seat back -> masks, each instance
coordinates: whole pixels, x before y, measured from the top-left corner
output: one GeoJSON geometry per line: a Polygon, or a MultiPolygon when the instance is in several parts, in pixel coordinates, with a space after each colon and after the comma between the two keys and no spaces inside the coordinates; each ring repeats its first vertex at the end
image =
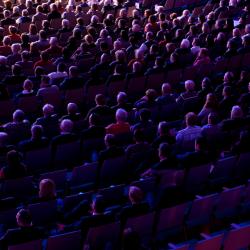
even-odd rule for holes
{"type": "Polygon", "coordinates": [[[134,77],[130,79],[129,79],[127,87],[127,95],[129,96],[136,97],[143,94],[145,90],[145,76],[141,76],[139,77],[134,77]]]}
{"type": "Polygon", "coordinates": [[[45,173],[40,175],[39,182],[44,179],[49,179],[53,180],[55,184],[57,189],[64,189],[66,185],[67,177],[67,169],[63,169],[65,170],[60,170],[52,172],[45,173]]]}
{"type": "Polygon", "coordinates": [[[101,168],[100,173],[100,185],[103,186],[108,186],[110,185],[122,183],[125,179],[126,181],[127,169],[127,162],[125,157],[123,155],[122,157],[112,158],[105,160],[101,168]]]}
{"type": "Polygon", "coordinates": [[[56,221],[57,217],[57,201],[55,200],[52,201],[44,202],[34,204],[30,204],[28,207],[31,213],[33,221],[34,224],[40,226],[54,223],[56,221]]]}
{"type": "Polygon", "coordinates": [[[153,74],[148,76],[146,81],[146,85],[147,89],[154,89],[158,91],[160,90],[163,83],[164,83],[165,77],[165,73],[159,73],[157,74],[153,74]]]}
{"type": "Polygon", "coordinates": [[[26,177],[25,177],[17,179],[13,179],[5,180],[3,184],[3,193],[4,195],[9,197],[10,196],[21,198],[27,197],[33,194],[34,190],[33,182],[33,178],[32,176],[28,176],[26,177]]]}
{"type": "Polygon", "coordinates": [[[125,80],[121,80],[119,81],[113,81],[109,83],[107,91],[109,93],[107,93],[110,98],[115,98],[119,92],[124,91],[125,89],[126,84],[125,80]]]}
{"type": "Polygon", "coordinates": [[[189,206],[189,203],[184,203],[174,207],[168,208],[161,210],[159,214],[158,221],[156,229],[157,234],[164,231],[173,230],[181,231],[183,228],[185,215],[189,206]]]}
{"type": "Polygon", "coordinates": [[[88,248],[92,250],[97,250],[106,249],[107,246],[112,246],[112,249],[118,249],[117,246],[119,237],[120,229],[120,224],[116,222],[109,224],[100,226],[92,228],[90,228],[87,235],[86,240],[84,244],[90,247],[88,248]]]}
{"type": "Polygon", "coordinates": [[[197,243],[196,244],[194,248],[196,250],[208,250],[212,249],[215,250],[219,250],[221,249],[222,241],[224,234],[220,234],[215,236],[214,236],[208,239],[202,240],[197,243]]]}
{"type": "Polygon", "coordinates": [[[53,250],[57,249],[64,250],[72,249],[77,250],[81,250],[81,231],[79,230],[77,231],[71,232],[59,235],[54,236],[50,236],[47,241],[47,250],[53,250]]]}
{"type": "Polygon", "coordinates": [[[80,141],[75,141],[67,143],[57,145],[56,149],[56,153],[53,162],[53,166],[56,168],[61,168],[59,169],[65,168],[69,168],[75,165],[79,162],[80,154],[80,141]]]}
{"type": "Polygon", "coordinates": [[[227,250],[231,250],[246,249],[249,247],[250,243],[250,236],[249,238],[250,232],[250,225],[245,225],[247,226],[243,226],[236,229],[230,230],[224,241],[224,245],[223,243],[224,248],[222,249],[227,250]]]}
{"type": "Polygon", "coordinates": [[[152,236],[155,214],[156,213],[152,212],[151,213],[139,216],[138,217],[128,218],[126,224],[126,228],[131,228],[138,233],[141,238],[143,242],[149,242],[152,236]]]}
{"type": "Polygon", "coordinates": [[[83,103],[84,99],[84,92],[83,88],[79,88],[77,89],[73,89],[67,90],[66,89],[64,98],[65,104],[67,104],[71,102],[78,104],[78,105],[83,103]]]}
{"type": "Polygon", "coordinates": [[[57,19],[52,19],[50,22],[50,27],[54,29],[58,29],[57,30],[61,28],[62,19],[60,18],[55,18],[57,19]]]}
{"type": "Polygon", "coordinates": [[[241,178],[244,179],[248,179],[246,178],[250,177],[250,171],[249,164],[250,158],[250,154],[249,152],[247,153],[241,153],[239,159],[237,163],[236,170],[236,175],[241,178]]]}
{"type": "Polygon", "coordinates": [[[213,194],[211,195],[210,195],[196,199],[192,202],[191,210],[190,210],[186,223],[188,227],[192,227],[194,226],[201,225],[209,223],[210,219],[211,219],[212,213],[218,197],[218,194],[213,194]]]}
{"type": "Polygon", "coordinates": [[[26,113],[30,114],[35,113],[37,112],[39,107],[38,98],[37,96],[24,96],[26,97],[21,97],[18,99],[18,103],[17,104],[18,108],[22,110],[26,113]]]}
{"type": "Polygon", "coordinates": [[[244,188],[244,186],[238,186],[238,187],[227,189],[220,193],[218,202],[216,207],[215,214],[218,219],[229,218],[237,214],[241,200],[242,193],[244,188]]]}
{"type": "Polygon", "coordinates": [[[184,183],[184,191],[188,194],[197,194],[203,190],[206,186],[210,174],[211,164],[212,163],[209,163],[204,165],[195,167],[192,168],[187,171],[184,183]]]}
{"type": "Polygon", "coordinates": [[[9,245],[8,250],[41,250],[42,248],[42,240],[35,240],[30,242],[29,242],[16,245],[10,246],[9,245]]]}
{"type": "Polygon", "coordinates": [[[36,173],[41,171],[45,171],[49,168],[51,160],[51,150],[50,146],[42,148],[28,151],[27,150],[24,154],[24,160],[27,166],[29,174],[30,173],[36,173]]]}

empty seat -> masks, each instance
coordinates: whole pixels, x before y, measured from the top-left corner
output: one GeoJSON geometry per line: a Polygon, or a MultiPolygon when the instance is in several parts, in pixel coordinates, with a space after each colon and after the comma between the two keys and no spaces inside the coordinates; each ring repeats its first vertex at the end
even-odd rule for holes
{"type": "Polygon", "coordinates": [[[9,245],[8,250],[41,250],[42,248],[42,240],[35,240],[30,242],[29,242],[16,245],[10,246],[9,245]]]}
{"type": "Polygon", "coordinates": [[[63,234],[54,236],[50,236],[47,241],[47,250],[57,250],[55,249],[65,250],[72,249],[77,250],[81,250],[81,231],[79,230],[80,231],[76,231],[63,234]]]}
{"type": "Polygon", "coordinates": [[[225,189],[224,191],[220,193],[218,200],[218,202],[216,206],[215,215],[217,219],[223,219],[232,218],[232,217],[237,215],[239,211],[239,207],[244,186],[240,186],[233,188],[229,189],[225,189]]]}
{"type": "Polygon", "coordinates": [[[250,158],[250,154],[249,152],[247,153],[241,153],[239,159],[237,163],[236,170],[236,175],[242,179],[248,179],[249,176],[250,178],[250,171],[249,164],[250,158]]]}
{"type": "Polygon", "coordinates": [[[156,74],[148,75],[146,82],[146,88],[149,89],[154,89],[158,91],[162,88],[161,87],[165,80],[165,73],[160,73],[156,74]]]}
{"type": "Polygon", "coordinates": [[[84,99],[84,90],[83,88],[79,88],[77,89],[73,89],[67,90],[65,91],[64,100],[65,104],[67,104],[71,102],[75,103],[79,105],[83,103],[84,99]]]}
{"type": "Polygon", "coordinates": [[[194,250],[220,250],[221,248],[223,238],[224,234],[220,234],[218,235],[209,237],[196,243],[194,247],[194,250]]]}
{"type": "Polygon", "coordinates": [[[89,229],[84,245],[85,245],[86,249],[97,250],[99,250],[106,249],[107,246],[111,249],[119,249],[118,247],[118,243],[120,231],[120,224],[116,222],[92,228],[89,229]]]}

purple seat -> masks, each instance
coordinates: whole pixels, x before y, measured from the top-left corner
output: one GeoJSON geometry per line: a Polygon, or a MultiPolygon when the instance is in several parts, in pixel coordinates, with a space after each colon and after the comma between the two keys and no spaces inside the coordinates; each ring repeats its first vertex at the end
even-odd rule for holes
{"type": "Polygon", "coordinates": [[[221,249],[222,241],[224,234],[220,234],[215,236],[209,237],[196,243],[194,247],[194,250],[219,250],[221,249]]]}
{"type": "Polygon", "coordinates": [[[41,250],[42,248],[42,240],[37,240],[29,242],[16,245],[10,246],[9,245],[8,250],[41,250]]]}
{"type": "Polygon", "coordinates": [[[115,184],[119,184],[125,181],[127,176],[127,162],[125,156],[123,156],[121,157],[111,158],[104,161],[100,171],[100,185],[103,186],[107,186],[115,184]]]}
{"type": "MultiPolygon", "coordinates": [[[[81,154],[83,159],[88,161],[92,161],[93,159],[93,154],[97,154],[97,152],[98,152],[105,148],[104,139],[102,138],[95,138],[93,139],[83,140],[81,144],[81,154]]],[[[96,160],[95,158],[94,160],[96,160]]]]}
{"type": "Polygon", "coordinates": [[[50,166],[51,160],[51,150],[50,146],[42,148],[26,151],[24,154],[24,159],[26,166],[27,164],[28,171],[29,173],[33,173],[42,172],[48,170],[50,166]]]}
{"type": "Polygon", "coordinates": [[[155,213],[153,212],[151,212],[151,213],[139,216],[138,217],[128,218],[126,224],[125,228],[131,228],[139,234],[143,242],[148,242],[150,241],[152,237],[154,221],[155,217],[155,213]]]}
{"type": "Polygon", "coordinates": [[[63,169],[65,170],[60,170],[52,172],[41,174],[39,180],[40,182],[43,179],[52,179],[56,185],[56,188],[59,189],[64,189],[66,185],[65,186],[67,179],[67,169],[63,169]]]}
{"type": "Polygon", "coordinates": [[[86,99],[87,104],[92,105],[94,102],[95,104],[95,96],[98,94],[105,94],[105,84],[101,84],[97,85],[93,85],[87,86],[86,87],[85,91],[86,99]]]}
{"type": "Polygon", "coordinates": [[[15,108],[14,109],[14,104],[12,100],[2,100],[4,101],[0,101],[0,117],[3,118],[11,118],[13,112],[15,108]]]}
{"type": "Polygon", "coordinates": [[[192,66],[184,68],[184,69],[182,73],[182,81],[190,80],[194,80],[197,75],[196,76],[197,70],[197,66],[192,66]]]}
{"type": "Polygon", "coordinates": [[[125,187],[125,185],[116,185],[118,186],[113,186],[106,188],[102,189],[97,193],[104,197],[105,202],[108,206],[120,204],[124,201],[125,201],[124,191],[125,187]]]}
{"type": "Polygon", "coordinates": [[[168,70],[166,82],[168,82],[173,86],[177,84],[181,81],[182,77],[182,69],[178,69],[169,71],[168,70]]]}
{"type": "Polygon", "coordinates": [[[243,55],[239,54],[241,55],[232,56],[234,57],[229,58],[227,66],[227,70],[229,71],[233,71],[238,70],[241,66],[242,58],[243,60],[243,55]]]}
{"type": "Polygon", "coordinates": [[[250,210],[250,181],[249,179],[247,187],[245,188],[243,198],[244,196],[243,201],[241,205],[241,213],[243,214],[247,214],[247,216],[250,210]]]}
{"type": "Polygon", "coordinates": [[[114,223],[108,224],[92,228],[89,229],[84,245],[87,249],[96,250],[106,249],[107,246],[111,247],[111,249],[120,249],[117,246],[119,238],[120,230],[120,224],[116,222],[114,223]]]}
{"type": "Polygon", "coordinates": [[[30,196],[35,193],[34,192],[33,178],[32,176],[29,176],[25,177],[17,179],[13,179],[5,180],[3,184],[3,188],[2,193],[5,197],[9,197],[10,196],[20,198],[26,198],[30,196]]]}
{"type": "Polygon", "coordinates": [[[11,209],[4,211],[0,211],[0,225],[4,225],[4,229],[13,228],[17,227],[16,226],[16,215],[18,211],[18,209],[14,208],[12,209],[11,209]]]}
{"type": "Polygon", "coordinates": [[[189,169],[186,175],[184,182],[184,191],[188,194],[197,194],[203,191],[203,190],[206,186],[210,172],[211,166],[210,162],[209,164],[207,164],[189,169]]]}
{"type": "Polygon", "coordinates": [[[71,102],[75,103],[79,105],[83,103],[84,99],[84,90],[83,88],[80,88],[76,89],[66,90],[64,96],[64,101],[66,105],[71,102]]]}
{"type": "Polygon", "coordinates": [[[169,244],[170,248],[170,250],[189,250],[189,244],[182,244],[178,246],[177,245],[169,244]]]}
{"type": "Polygon", "coordinates": [[[224,184],[231,180],[233,176],[233,172],[236,165],[237,157],[234,156],[219,160],[215,165],[211,173],[211,182],[210,180],[211,186],[213,186],[217,184],[224,184]]]}
{"type": "Polygon", "coordinates": [[[149,89],[154,89],[158,91],[160,90],[162,85],[165,81],[165,73],[160,73],[156,74],[148,75],[146,82],[146,88],[149,89]]]}
{"type": "Polygon", "coordinates": [[[250,53],[248,53],[244,55],[242,61],[242,65],[240,66],[245,67],[249,67],[250,53]]]}
{"type": "Polygon", "coordinates": [[[70,211],[80,203],[81,201],[86,200],[91,200],[91,198],[94,193],[91,190],[91,192],[76,194],[65,197],[63,201],[64,206],[64,210],[67,212],[70,211]]]}
{"type": "Polygon", "coordinates": [[[250,176],[250,170],[249,165],[250,157],[250,153],[248,152],[249,153],[244,153],[240,154],[239,160],[238,160],[236,168],[236,175],[241,178],[244,179],[248,179],[250,176]]]}
{"type": "Polygon", "coordinates": [[[142,95],[145,91],[145,76],[141,76],[139,77],[135,77],[128,80],[127,87],[127,95],[130,97],[136,97],[142,95]]]}
{"type": "Polygon", "coordinates": [[[57,145],[56,150],[56,152],[53,161],[53,166],[56,168],[60,169],[73,167],[79,163],[80,155],[80,141],[74,141],[72,142],[66,143],[57,145]]]}
{"type": "Polygon", "coordinates": [[[114,81],[110,82],[107,88],[107,93],[110,98],[115,98],[118,93],[125,90],[126,85],[126,81],[124,80],[120,80],[122,81],[114,81]]]}
{"type": "Polygon", "coordinates": [[[158,218],[156,228],[156,233],[158,240],[164,239],[164,240],[168,237],[184,232],[184,219],[188,209],[189,205],[189,203],[184,203],[174,207],[168,208],[161,210],[158,216],[158,218]]]}
{"type": "Polygon", "coordinates": [[[32,215],[34,225],[47,225],[52,224],[56,221],[57,217],[57,202],[58,201],[54,200],[53,201],[37,203],[35,204],[30,204],[28,207],[32,215]]]}
{"type": "Polygon", "coordinates": [[[76,231],[63,234],[54,236],[50,236],[47,241],[47,250],[53,250],[57,249],[64,250],[72,249],[77,250],[81,250],[81,231],[79,230],[80,231],[76,231]]]}
{"type": "Polygon", "coordinates": [[[196,226],[208,224],[211,218],[213,211],[215,205],[218,197],[218,194],[214,194],[203,197],[197,197],[192,203],[191,208],[186,221],[187,228],[195,227],[196,226]]]}
{"type": "Polygon", "coordinates": [[[158,183],[159,188],[163,188],[162,189],[173,186],[179,186],[183,181],[184,175],[184,171],[182,170],[172,170],[168,169],[170,170],[163,170],[157,171],[157,174],[160,178],[159,185],[158,183]]]}
{"type": "Polygon", "coordinates": [[[136,186],[140,188],[144,193],[153,192],[155,191],[156,183],[156,179],[153,177],[148,177],[150,178],[141,179],[137,181],[133,181],[130,185],[132,186],[136,186]]]}
{"type": "Polygon", "coordinates": [[[215,215],[217,219],[223,219],[230,218],[238,214],[239,208],[244,187],[245,186],[240,186],[233,188],[229,189],[225,189],[224,191],[220,193],[217,205],[216,206],[215,215]]]}
{"type": "Polygon", "coordinates": [[[90,164],[86,164],[82,166],[76,167],[74,168],[72,172],[72,176],[70,182],[70,187],[73,192],[78,191],[84,191],[92,189],[95,185],[97,180],[97,170],[98,164],[96,163],[92,163],[90,164]]]}
{"type": "Polygon", "coordinates": [[[244,225],[242,226],[234,225],[234,229],[230,230],[228,234],[226,235],[223,246],[224,246],[223,250],[231,250],[248,249],[248,248],[250,244],[250,236],[249,238],[250,232],[250,225],[244,225]]]}
{"type": "Polygon", "coordinates": [[[30,114],[35,113],[38,111],[39,106],[38,97],[36,96],[24,96],[26,97],[22,97],[18,98],[17,108],[23,110],[26,114],[30,114]]]}
{"type": "Polygon", "coordinates": [[[176,103],[173,103],[169,104],[160,106],[159,113],[159,118],[162,122],[162,120],[171,121],[178,119],[179,117],[180,106],[176,103]]]}

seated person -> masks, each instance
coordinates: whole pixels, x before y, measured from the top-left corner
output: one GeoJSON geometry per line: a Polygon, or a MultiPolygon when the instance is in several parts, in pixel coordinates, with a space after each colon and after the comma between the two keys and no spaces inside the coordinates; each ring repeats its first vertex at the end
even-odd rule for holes
{"type": "Polygon", "coordinates": [[[45,234],[43,230],[34,226],[32,222],[32,219],[30,211],[26,209],[22,209],[17,213],[16,218],[18,228],[10,229],[3,236],[0,240],[0,248],[3,250],[7,250],[9,246],[20,244],[31,241],[41,239],[45,237],[45,234]]]}
{"type": "Polygon", "coordinates": [[[105,146],[106,144],[106,149],[100,152],[99,155],[99,165],[101,166],[105,160],[112,158],[117,158],[115,157],[123,156],[124,155],[124,151],[123,148],[117,146],[116,143],[115,136],[111,134],[106,134],[105,139],[104,137],[105,146]]]}
{"type": "Polygon", "coordinates": [[[150,176],[154,174],[157,174],[157,170],[163,170],[172,169],[176,169],[177,167],[177,161],[175,156],[171,147],[168,143],[161,143],[159,147],[158,152],[159,162],[155,164],[149,169],[142,174],[142,177],[146,176],[150,176]]]}
{"type": "Polygon", "coordinates": [[[20,153],[14,150],[12,150],[7,153],[7,165],[5,166],[0,169],[0,179],[12,179],[21,178],[25,176],[26,176],[27,172],[26,166],[21,162],[21,157],[20,153]]]}
{"type": "Polygon", "coordinates": [[[41,125],[33,125],[31,129],[31,138],[26,140],[21,141],[18,145],[18,148],[22,151],[27,151],[42,148],[48,146],[49,142],[49,140],[45,137],[43,137],[43,129],[41,125]]]}
{"type": "Polygon", "coordinates": [[[195,141],[195,151],[191,152],[188,152],[182,155],[179,155],[178,158],[179,163],[180,167],[184,169],[188,169],[206,164],[212,161],[212,160],[206,149],[207,149],[206,144],[206,140],[202,137],[197,137],[195,141]]]}
{"type": "Polygon", "coordinates": [[[114,134],[129,133],[130,131],[130,126],[128,122],[127,121],[127,112],[123,109],[118,109],[116,112],[116,123],[111,124],[106,127],[106,133],[109,134],[114,134]]]}
{"type": "Polygon", "coordinates": [[[56,186],[53,180],[49,179],[42,179],[39,184],[39,202],[44,201],[48,201],[56,199],[56,186]]]}
{"type": "Polygon", "coordinates": [[[144,201],[144,195],[142,191],[139,187],[135,186],[130,186],[129,189],[129,195],[128,193],[130,203],[123,207],[120,212],[119,214],[119,218],[120,218],[122,224],[124,224],[129,217],[133,217],[141,215],[146,213],[149,212],[150,208],[148,203],[144,201]]]}

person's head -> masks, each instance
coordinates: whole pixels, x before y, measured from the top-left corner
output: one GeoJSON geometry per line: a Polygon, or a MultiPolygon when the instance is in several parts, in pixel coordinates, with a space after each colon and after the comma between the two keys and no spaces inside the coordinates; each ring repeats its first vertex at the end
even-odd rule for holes
{"type": "Polygon", "coordinates": [[[211,125],[216,125],[218,122],[218,117],[216,113],[211,112],[210,114],[209,112],[208,119],[208,124],[211,125]]]}
{"type": "Polygon", "coordinates": [[[167,95],[171,93],[171,85],[168,83],[163,83],[162,85],[162,89],[161,89],[163,97],[165,95],[167,95]]]}
{"type": "Polygon", "coordinates": [[[123,109],[122,110],[121,108],[117,110],[116,113],[116,119],[117,123],[123,123],[127,121],[127,116],[128,116],[127,112],[123,109]]]}
{"type": "Polygon", "coordinates": [[[115,146],[116,145],[115,136],[112,134],[106,134],[104,138],[104,141],[107,148],[112,147],[110,146],[115,146]]]}
{"type": "Polygon", "coordinates": [[[58,41],[56,37],[51,37],[49,42],[51,47],[54,47],[58,45],[58,41]]]}
{"type": "Polygon", "coordinates": [[[7,64],[7,57],[3,56],[0,56],[0,65],[2,66],[6,66],[7,64]]]}
{"type": "Polygon", "coordinates": [[[32,217],[30,211],[27,209],[20,209],[16,215],[16,221],[18,226],[22,228],[25,227],[31,227],[32,225],[32,217]]]}
{"type": "Polygon", "coordinates": [[[24,116],[25,116],[23,111],[19,109],[18,108],[15,112],[14,110],[13,117],[13,122],[17,122],[18,123],[23,121],[24,120],[24,116]]]}
{"type": "Polygon", "coordinates": [[[63,19],[62,22],[62,28],[69,28],[69,20],[65,19],[63,19]]]}
{"type": "Polygon", "coordinates": [[[123,63],[125,60],[125,52],[123,50],[119,50],[115,52],[115,55],[116,61],[123,63]]]}
{"type": "Polygon", "coordinates": [[[130,186],[129,189],[129,199],[132,204],[137,204],[141,202],[142,202],[143,198],[143,193],[141,189],[139,187],[135,186],[130,186]]]}
{"type": "Polygon", "coordinates": [[[91,205],[92,211],[94,213],[100,214],[104,212],[105,208],[105,204],[104,197],[101,195],[99,194],[93,197],[91,205]]]}
{"type": "Polygon", "coordinates": [[[204,58],[209,56],[209,52],[207,48],[201,48],[198,54],[198,57],[200,57],[204,58]]]}
{"type": "Polygon", "coordinates": [[[45,75],[44,74],[41,78],[41,85],[42,87],[46,87],[50,86],[50,80],[49,76],[45,75]]]}
{"type": "Polygon", "coordinates": [[[10,37],[6,36],[3,38],[3,45],[6,46],[10,46],[11,42],[11,41],[10,37]]]}
{"type": "Polygon", "coordinates": [[[232,88],[229,86],[225,86],[223,89],[222,94],[224,98],[229,97],[232,95],[232,88]]]}
{"type": "Polygon", "coordinates": [[[140,73],[142,69],[142,64],[140,62],[136,61],[133,63],[133,73],[140,73]]]}
{"type": "Polygon", "coordinates": [[[160,160],[164,160],[168,158],[170,156],[171,152],[171,148],[169,144],[167,143],[161,143],[159,146],[158,151],[158,155],[160,160]]]}
{"type": "Polygon", "coordinates": [[[32,139],[40,139],[42,137],[43,133],[43,127],[40,125],[33,125],[31,128],[31,135],[32,139]]]}
{"type": "Polygon", "coordinates": [[[187,49],[190,47],[190,41],[188,39],[184,39],[181,41],[180,48],[187,49]]]}
{"type": "Polygon", "coordinates": [[[139,129],[136,129],[133,134],[133,138],[136,143],[144,142],[144,140],[145,140],[143,131],[139,129]]]}
{"type": "Polygon", "coordinates": [[[104,95],[102,94],[97,94],[95,97],[95,102],[97,106],[102,106],[106,104],[106,99],[104,95]]]}
{"type": "Polygon", "coordinates": [[[27,79],[26,79],[23,84],[23,89],[28,92],[31,92],[33,89],[33,84],[31,80],[27,79]]]}
{"type": "Polygon", "coordinates": [[[223,81],[224,79],[224,83],[229,83],[233,81],[234,75],[232,72],[229,71],[225,73],[224,76],[223,81]]]}
{"type": "Polygon", "coordinates": [[[22,15],[23,17],[27,17],[29,15],[29,11],[28,13],[27,9],[23,9],[25,10],[22,10],[22,15]]]}
{"type": "Polygon", "coordinates": [[[242,118],[243,116],[243,112],[240,106],[236,105],[232,107],[231,112],[231,119],[233,119],[242,118]]]}
{"type": "Polygon", "coordinates": [[[8,134],[4,132],[0,132],[0,147],[3,147],[7,145],[8,139],[8,134]]]}
{"type": "Polygon", "coordinates": [[[147,98],[148,102],[153,102],[157,96],[157,93],[155,89],[149,89],[147,90],[146,90],[145,94],[147,98]]]}
{"type": "Polygon", "coordinates": [[[48,62],[50,57],[49,53],[45,51],[42,51],[40,56],[41,58],[41,60],[45,61],[43,62],[48,62]]]}
{"type": "Polygon", "coordinates": [[[71,66],[69,69],[69,76],[72,77],[78,77],[79,73],[78,67],[76,66],[71,66]]]}
{"type": "Polygon", "coordinates": [[[206,101],[204,105],[205,108],[209,108],[213,109],[217,107],[217,100],[216,96],[212,93],[208,93],[210,94],[207,94],[206,99],[206,101]]]}
{"type": "Polygon", "coordinates": [[[210,78],[206,77],[204,77],[201,84],[202,89],[207,89],[211,87],[211,82],[210,78]]]}
{"type": "Polygon", "coordinates": [[[78,108],[77,104],[73,103],[68,103],[67,108],[67,112],[69,115],[73,115],[77,113],[78,112],[78,108]]]}
{"type": "Polygon", "coordinates": [[[40,66],[37,66],[34,71],[35,76],[37,77],[41,77],[45,72],[44,68],[40,66]]]}
{"type": "Polygon", "coordinates": [[[148,109],[144,108],[140,110],[140,112],[139,116],[141,121],[144,122],[148,122],[150,119],[151,115],[151,111],[148,109]]]}
{"type": "Polygon", "coordinates": [[[195,90],[195,84],[193,80],[186,80],[185,83],[185,88],[187,92],[191,92],[195,90]]]}
{"type": "Polygon", "coordinates": [[[100,120],[100,116],[98,114],[94,113],[92,113],[89,117],[89,126],[97,126],[99,124],[100,120]]]}
{"type": "Polygon", "coordinates": [[[206,141],[205,137],[199,136],[201,137],[196,138],[195,141],[195,151],[198,151],[205,150],[206,146],[206,141]]]}
{"type": "Polygon", "coordinates": [[[60,129],[61,133],[71,133],[73,129],[74,125],[72,121],[69,119],[65,119],[61,121],[60,125],[60,129]]]}
{"type": "Polygon", "coordinates": [[[21,156],[19,152],[15,150],[12,150],[8,152],[7,155],[7,163],[10,168],[17,166],[19,166],[21,160],[21,156]]]}
{"type": "Polygon", "coordinates": [[[39,184],[39,198],[48,200],[50,199],[54,199],[56,196],[56,187],[54,181],[50,179],[42,179],[39,184]]]}
{"type": "Polygon", "coordinates": [[[12,34],[12,35],[17,33],[18,31],[16,27],[14,26],[10,26],[9,29],[9,33],[12,34]]]}
{"type": "Polygon", "coordinates": [[[159,123],[158,126],[158,134],[161,136],[168,135],[170,130],[170,128],[167,122],[165,121],[163,121],[159,123]]]}
{"type": "Polygon", "coordinates": [[[12,75],[16,75],[16,76],[21,74],[22,70],[22,67],[20,65],[16,64],[12,65],[12,75]]]}
{"type": "Polygon", "coordinates": [[[11,45],[11,49],[13,54],[18,54],[21,50],[21,45],[19,43],[15,43],[11,45]]]}
{"type": "Polygon", "coordinates": [[[54,114],[54,106],[50,104],[45,104],[43,107],[43,113],[44,117],[48,117],[54,114]]]}
{"type": "Polygon", "coordinates": [[[39,33],[39,38],[40,40],[44,40],[47,39],[47,35],[45,31],[44,30],[40,30],[39,33]]]}
{"type": "Polygon", "coordinates": [[[30,55],[28,51],[23,51],[21,54],[22,61],[26,61],[24,62],[29,61],[30,55]]]}
{"type": "Polygon", "coordinates": [[[242,42],[244,47],[250,46],[250,34],[247,35],[246,34],[243,38],[243,41],[242,42]]]}
{"type": "Polygon", "coordinates": [[[196,125],[197,117],[195,113],[191,112],[190,112],[186,114],[185,117],[186,126],[188,127],[190,126],[194,126],[196,125]]]}
{"type": "Polygon", "coordinates": [[[127,99],[127,94],[124,92],[119,92],[117,95],[117,102],[118,104],[122,104],[126,103],[127,99]]]}

